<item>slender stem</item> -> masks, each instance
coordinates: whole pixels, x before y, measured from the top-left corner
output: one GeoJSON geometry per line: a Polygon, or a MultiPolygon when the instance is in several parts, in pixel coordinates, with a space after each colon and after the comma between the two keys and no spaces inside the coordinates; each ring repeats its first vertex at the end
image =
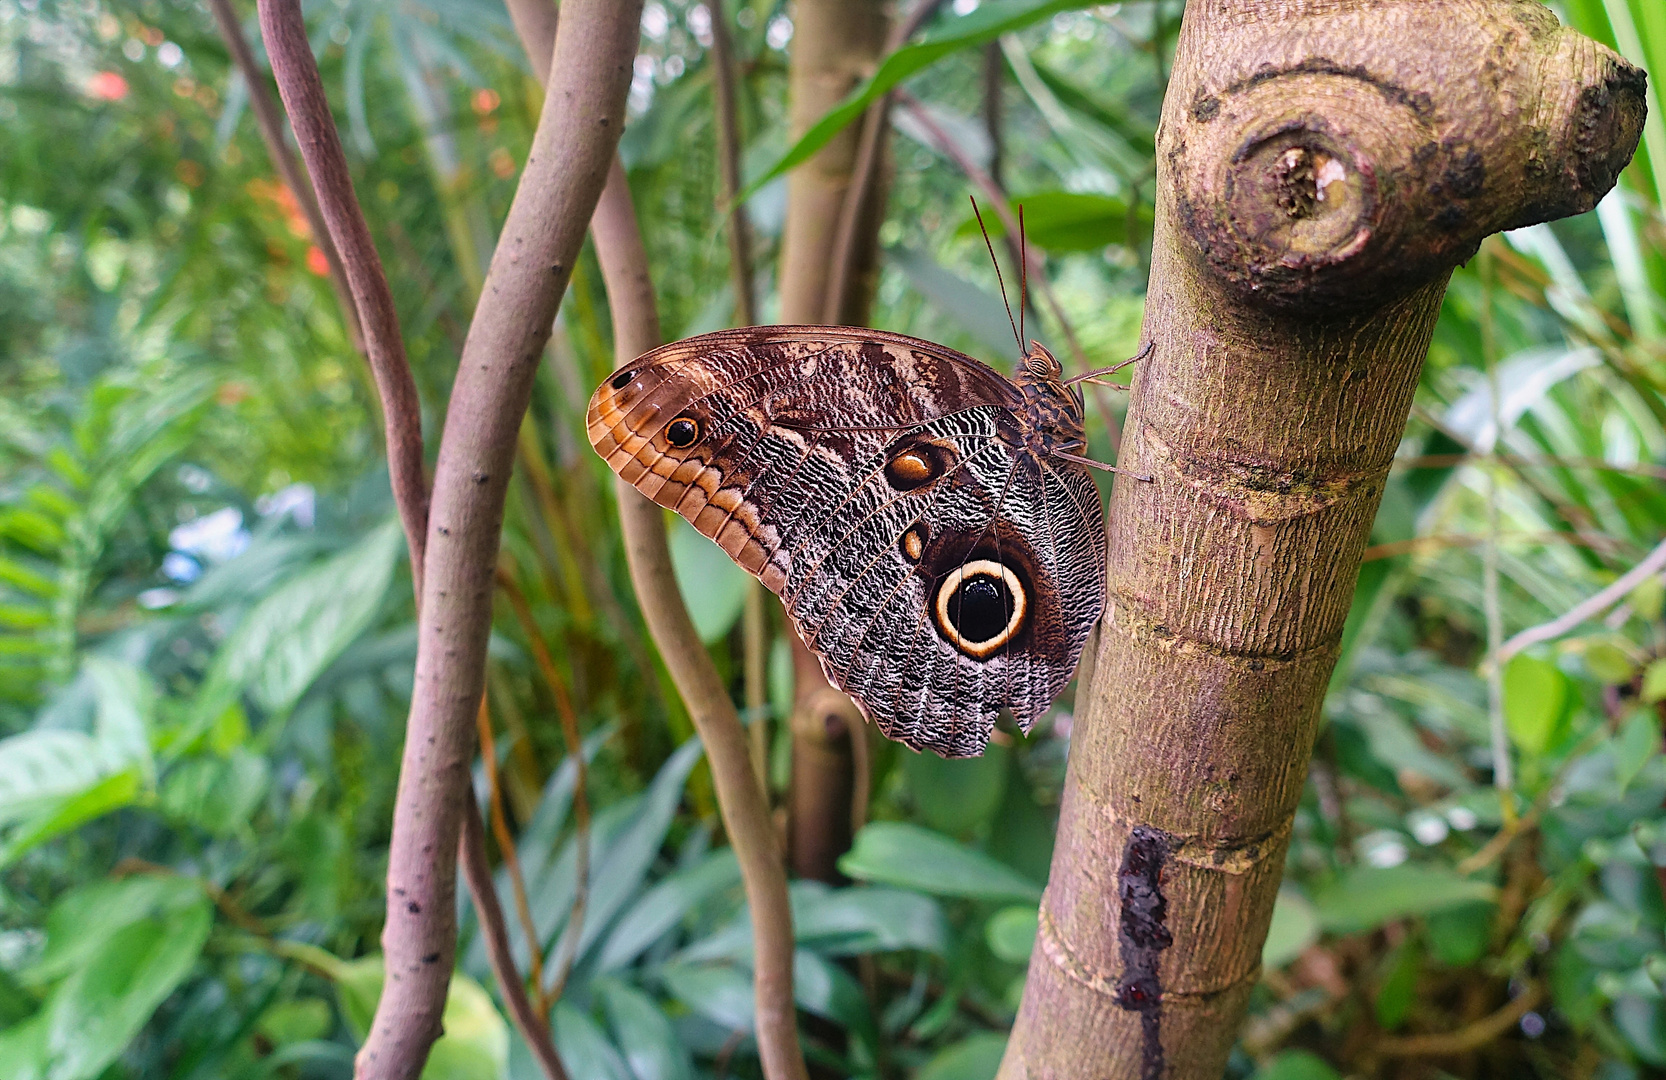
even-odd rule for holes
{"type": "MultiPolygon", "coordinates": [[[[366,353],[383,407],[387,456],[394,495],[410,552],[413,578],[419,597],[423,588],[429,494],[424,474],[420,403],[406,356],[389,284],[354,190],[345,157],[306,32],[299,0],[259,0],[258,9],[264,41],[286,112],[311,179],[327,234],[340,254],[353,302],[362,325],[366,353]]],[[[251,102],[257,99],[258,81],[250,81],[251,102]]]]}
{"type": "Polygon", "coordinates": [[[728,236],[731,278],[735,297],[735,324],[744,326],[757,324],[758,320],[749,222],[744,205],[738,198],[741,185],[740,153],[741,149],[736,82],[736,60],[723,0],[708,0],[713,40],[711,50],[714,75],[713,85],[716,108],[719,174],[720,178],[720,205],[729,208],[728,236]]]}
{"type": "MultiPolygon", "coordinates": [[[[498,844],[501,858],[509,876],[518,919],[525,939],[529,944],[529,975],[532,986],[542,989],[543,983],[542,955],[535,923],[531,912],[515,841],[509,829],[503,805],[495,741],[487,695],[483,693],[477,719],[481,756],[488,787],[488,807],[492,833],[498,844]]],[[[512,961],[508,967],[509,980],[518,988],[522,984],[512,961]]],[[[478,908],[482,890],[475,888],[471,878],[471,890],[478,908]]],[[[547,1016],[548,1010],[541,1001],[535,1015],[547,1016]]],[[[499,972],[499,983],[508,991],[503,974],[499,972]]],[[[465,850],[464,859],[471,857],[465,850]]],[[[495,900],[495,884],[492,889],[495,900]]]]}
{"type": "Polygon", "coordinates": [[[1544,999],[1545,991],[1539,984],[1533,984],[1497,1011],[1457,1031],[1447,1033],[1383,1038],[1371,1048],[1380,1054],[1397,1057],[1450,1057],[1474,1051],[1505,1034],[1544,999]]]}
{"type": "MultiPolygon", "coordinates": [[[[568,753],[575,763],[576,779],[573,801],[576,851],[575,892],[566,928],[561,939],[554,979],[547,990],[536,958],[533,963],[541,1014],[546,1012],[561,995],[571,971],[587,905],[590,874],[590,845],[591,811],[588,799],[587,770],[577,718],[565,683],[549,652],[525,594],[510,574],[499,571],[497,584],[508,600],[521,626],[536,665],[553,698],[568,753]]],[[[528,936],[529,947],[535,954],[539,946],[536,936],[528,936]]]]}
{"type": "MultiPolygon", "coordinates": [[[[474,716],[483,687],[495,563],[517,433],[527,406],[537,365],[623,125],[625,98],[639,36],[640,1],[569,0],[554,45],[554,79],[460,359],[437,460],[428,534],[415,682],[390,842],[387,921],[382,937],[388,974],[374,1022],[357,1060],[360,1080],[415,1080],[438,1034],[456,943],[455,864],[449,860],[459,841],[475,743],[474,716]]],[[[295,0],[267,0],[294,10],[295,47],[306,49],[295,0]]]]}
{"type": "Polygon", "coordinates": [[[1666,540],[1663,540],[1639,563],[1609,586],[1578,604],[1557,618],[1517,633],[1502,645],[1498,652],[1498,663],[1507,663],[1509,659],[1530,646],[1562,636],[1586,621],[1596,617],[1622,600],[1649,577],[1666,572],[1666,540]]]}
{"type": "Polygon", "coordinates": [[[264,74],[257,64],[229,0],[207,0],[236,68],[247,90],[250,108],[272,164],[294,197],[307,221],[313,239],[325,257],[330,281],[337,298],[350,339],[355,350],[364,354],[365,347],[358,314],[342,260],[323,217],[311,186],[287,146],[282,112],[271,97],[264,74]]]}
{"type": "MultiPolygon", "coordinates": [[[[793,994],[793,931],[784,870],[766,800],[753,772],[745,734],[733,704],[687,613],[672,569],[661,509],[621,480],[616,485],[628,563],[643,614],[706,749],[723,822],[739,862],[753,924],[756,1033],[765,1076],[770,1080],[807,1080],[808,1075],[799,1044],[793,994]]],[[[623,168],[616,160],[591,226],[611,305],[617,361],[622,365],[659,343],[660,331],[647,260],[623,168]]]]}
{"type": "Polygon", "coordinates": [[[543,1011],[537,1010],[529,999],[514,962],[503,915],[486,857],[484,831],[478,809],[471,794],[463,810],[459,851],[462,872],[469,886],[484,937],[488,959],[513,1019],[548,1080],[567,1080],[568,1075],[554,1046],[543,1011]]]}
{"type": "MultiPolygon", "coordinates": [[[[846,312],[853,285],[852,268],[855,261],[859,228],[873,191],[878,182],[884,137],[889,128],[888,116],[895,99],[890,93],[868,107],[863,116],[857,154],[849,185],[842,200],[829,263],[830,267],[822,317],[825,323],[838,324],[846,321],[846,312]]],[[[893,27],[887,38],[885,52],[889,54],[902,47],[941,7],[943,0],[918,0],[905,18],[893,27]]]]}

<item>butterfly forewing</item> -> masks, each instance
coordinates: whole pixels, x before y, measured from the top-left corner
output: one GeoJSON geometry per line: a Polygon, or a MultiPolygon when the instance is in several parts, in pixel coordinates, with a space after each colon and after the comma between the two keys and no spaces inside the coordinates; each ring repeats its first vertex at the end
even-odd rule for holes
{"type": "Polygon", "coordinates": [[[1104,598],[1105,539],[1097,491],[1084,469],[1038,456],[1027,446],[1017,413],[1024,397],[1013,383],[973,359],[929,342],[857,327],[759,327],[704,335],[657,349],[610,376],[593,396],[587,417],[590,441],[612,468],[650,498],[684,516],[781,597],[795,629],[818,656],[828,674],[889,737],[952,757],[981,753],[1000,708],[1010,708],[1025,730],[1067,683],[1104,598]]]}

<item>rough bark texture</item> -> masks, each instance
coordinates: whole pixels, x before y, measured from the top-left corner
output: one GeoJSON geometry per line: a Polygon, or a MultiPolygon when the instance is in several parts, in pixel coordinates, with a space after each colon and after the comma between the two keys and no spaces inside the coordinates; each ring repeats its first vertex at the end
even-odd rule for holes
{"type": "Polygon", "coordinates": [[[455,855],[474,746],[504,501],[516,438],[542,351],[619,137],[637,41],[641,1],[567,0],[559,27],[545,107],[461,356],[437,461],[430,512],[413,702],[407,728],[390,848],[388,916],[383,933],[387,978],[373,1025],[356,1063],[359,1077],[416,1078],[437,1035],[456,948],[455,855]]]}
{"type": "MultiPolygon", "coordinates": [[[[796,691],[791,725],[794,761],[789,813],[789,851],[795,875],[831,881],[838,875],[833,861],[849,846],[852,755],[849,732],[863,724],[853,704],[830,687],[814,661],[795,663],[796,691]]],[[[851,125],[788,178],[788,211],[783,233],[780,274],[780,318],[784,323],[823,323],[841,214],[859,156],[861,125],[851,125]]],[[[797,138],[875,68],[885,43],[887,22],[881,0],[799,0],[795,5],[789,84],[791,135],[797,138]]],[[[869,207],[859,212],[849,266],[854,286],[843,289],[845,300],[835,322],[864,323],[877,267],[877,231],[882,207],[870,190],[869,207]]]]}
{"type": "Polygon", "coordinates": [[[1642,74],[1524,0],[1200,0],[1188,4],[1158,140],[1158,215],[1145,333],[1156,352],[1137,369],[1120,464],[1156,477],[1155,484],[1117,483],[1112,503],[1109,590],[1092,693],[1075,729],[1054,861],[1023,1002],[1001,1069],[1002,1078],[1219,1078],[1254,982],[1310,749],[1360,560],[1451,269],[1489,233],[1592,208],[1634,150],[1642,118],[1642,74]]]}

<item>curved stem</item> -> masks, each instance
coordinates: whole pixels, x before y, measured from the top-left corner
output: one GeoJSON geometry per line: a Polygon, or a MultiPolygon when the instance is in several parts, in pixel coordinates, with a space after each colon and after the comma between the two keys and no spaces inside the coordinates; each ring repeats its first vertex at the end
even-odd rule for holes
{"type": "MultiPolygon", "coordinates": [[[[621,480],[616,485],[628,563],[645,620],[705,746],[724,826],[739,862],[752,919],[754,943],[756,1033],[765,1076],[771,1080],[808,1080],[798,1038],[793,990],[793,935],[785,872],[767,804],[752,767],[745,731],[724,685],[691,622],[672,569],[662,510],[621,480]]],[[[660,343],[659,323],[647,263],[623,167],[615,160],[591,227],[610,302],[618,363],[623,364],[660,343]]]]}
{"type": "MultiPolygon", "coordinates": [[[[364,336],[365,350],[383,407],[387,458],[395,499],[410,551],[413,578],[419,597],[423,587],[429,494],[424,476],[420,402],[406,356],[389,284],[354,190],[344,154],[306,32],[298,0],[259,0],[258,9],[263,38],[286,112],[311,179],[328,236],[338,250],[364,336]]],[[[257,85],[250,83],[251,101],[257,95],[257,85]]]]}

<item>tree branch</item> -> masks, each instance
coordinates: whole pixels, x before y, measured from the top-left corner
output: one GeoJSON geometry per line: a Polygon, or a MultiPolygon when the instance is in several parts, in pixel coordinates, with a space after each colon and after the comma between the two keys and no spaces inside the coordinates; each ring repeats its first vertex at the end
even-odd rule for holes
{"type": "Polygon", "coordinates": [[[555,39],[553,77],[526,166],[510,210],[461,356],[436,464],[415,681],[390,844],[389,913],[382,937],[388,973],[373,1025],[357,1061],[362,1080],[415,1080],[437,1035],[455,952],[455,865],[449,860],[459,841],[474,746],[473,715],[482,693],[495,564],[516,436],[530,397],[533,377],[623,125],[624,103],[639,34],[640,1],[570,0],[555,39]]]}
{"type": "Polygon", "coordinates": [[[749,223],[744,204],[738,199],[741,181],[739,124],[734,50],[723,0],[708,0],[713,38],[711,57],[716,116],[720,186],[720,205],[729,207],[728,239],[731,261],[731,277],[735,298],[735,323],[740,326],[755,325],[758,320],[749,223]]]}
{"type": "Polygon", "coordinates": [[[1622,600],[1649,577],[1666,570],[1666,540],[1663,540],[1638,564],[1612,584],[1578,604],[1557,618],[1518,633],[1506,641],[1498,652],[1498,664],[1505,664],[1514,656],[1532,645],[1562,636],[1588,620],[1594,618],[1622,600]]]}
{"type": "Polygon", "coordinates": [[[315,194],[285,142],[283,116],[270,94],[264,74],[257,64],[229,0],[207,0],[235,66],[247,90],[250,108],[272,164],[294,196],[306,219],[313,238],[326,259],[332,288],[336,295],[349,336],[355,350],[364,353],[365,345],[358,315],[342,260],[320,210],[315,194]]]}
{"type": "MultiPolygon", "coordinates": [[[[364,336],[365,351],[383,406],[387,457],[394,496],[411,555],[411,568],[417,594],[422,595],[429,496],[425,479],[420,403],[405,353],[391,291],[354,190],[348,167],[307,35],[298,0],[259,0],[258,9],[263,38],[286,112],[311,178],[327,236],[338,250],[364,336]]],[[[260,83],[250,80],[251,103],[260,98],[260,83]]]]}
{"type": "MultiPolygon", "coordinates": [[[[752,769],[746,735],[733,704],[688,615],[672,570],[662,510],[622,480],[616,486],[630,572],[645,619],[707,751],[724,826],[739,861],[753,924],[756,1034],[765,1075],[770,1080],[808,1080],[798,1040],[793,989],[793,931],[784,870],[766,800],[752,769]]],[[[612,312],[617,361],[621,366],[659,343],[660,331],[649,272],[623,167],[616,160],[591,226],[612,312]]]]}
{"type": "Polygon", "coordinates": [[[462,810],[462,841],[460,845],[460,862],[476,908],[490,964],[517,1027],[523,1034],[547,1080],[567,1080],[568,1075],[555,1049],[544,1017],[532,1005],[515,964],[505,925],[505,920],[486,857],[484,833],[479,811],[470,791],[468,803],[462,810]]]}

